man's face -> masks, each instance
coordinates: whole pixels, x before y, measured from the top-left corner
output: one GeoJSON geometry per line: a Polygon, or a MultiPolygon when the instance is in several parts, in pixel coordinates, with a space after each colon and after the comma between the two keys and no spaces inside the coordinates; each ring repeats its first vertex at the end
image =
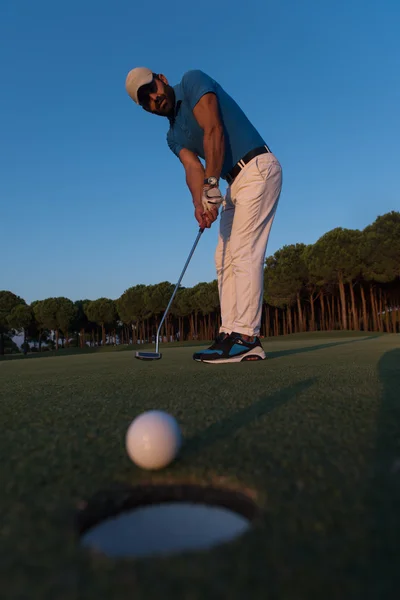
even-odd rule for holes
{"type": "Polygon", "coordinates": [[[139,88],[138,93],[139,104],[147,111],[157,115],[167,117],[174,112],[175,100],[175,96],[173,88],[169,86],[166,78],[162,75],[158,75],[157,77],[154,77],[152,82],[139,88]]]}

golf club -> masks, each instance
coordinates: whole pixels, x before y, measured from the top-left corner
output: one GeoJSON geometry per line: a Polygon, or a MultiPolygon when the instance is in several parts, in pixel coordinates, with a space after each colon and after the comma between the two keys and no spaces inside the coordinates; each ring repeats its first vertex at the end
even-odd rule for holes
{"type": "Polygon", "coordinates": [[[137,351],[135,357],[136,358],[142,360],[158,360],[162,358],[162,354],[158,352],[159,348],[159,335],[164,321],[167,315],[174,298],[184,274],[193,254],[199,240],[204,230],[205,229],[200,228],[194,244],[185,265],[178,281],[176,285],[170,300],[159,325],[156,335],[156,348],[155,352],[145,352],[137,351]]]}

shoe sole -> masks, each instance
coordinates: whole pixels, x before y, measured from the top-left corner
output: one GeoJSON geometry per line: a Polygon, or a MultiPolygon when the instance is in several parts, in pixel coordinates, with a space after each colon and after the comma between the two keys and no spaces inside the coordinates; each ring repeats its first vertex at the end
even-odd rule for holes
{"type": "Polygon", "coordinates": [[[265,353],[262,348],[259,347],[253,350],[252,350],[245,354],[234,357],[209,360],[203,358],[195,359],[198,362],[202,362],[210,364],[215,364],[213,363],[221,364],[256,361],[263,360],[267,358],[265,353]]]}

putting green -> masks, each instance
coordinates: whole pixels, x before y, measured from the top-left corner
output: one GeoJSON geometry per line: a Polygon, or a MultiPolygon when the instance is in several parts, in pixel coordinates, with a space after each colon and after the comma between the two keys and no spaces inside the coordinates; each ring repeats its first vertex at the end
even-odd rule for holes
{"type": "Polygon", "coordinates": [[[282,599],[339,598],[348,600],[398,598],[400,538],[400,335],[327,334],[290,336],[263,342],[269,361],[219,366],[199,364],[190,359],[194,348],[160,346],[164,359],[153,362],[136,361],[133,352],[113,352],[0,362],[1,466],[0,510],[2,515],[0,552],[3,597],[36,600],[119,599],[282,599]],[[262,523],[234,543],[205,552],[196,552],[162,559],[116,560],[93,554],[80,547],[74,528],[74,515],[81,503],[98,491],[117,484],[148,482],[194,482],[239,489],[254,498],[265,512],[262,523]],[[142,472],[129,461],[124,448],[124,436],[129,423],[139,412],[155,408],[171,412],[179,421],[186,441],[178,461],[159,473],[142,472]]]}

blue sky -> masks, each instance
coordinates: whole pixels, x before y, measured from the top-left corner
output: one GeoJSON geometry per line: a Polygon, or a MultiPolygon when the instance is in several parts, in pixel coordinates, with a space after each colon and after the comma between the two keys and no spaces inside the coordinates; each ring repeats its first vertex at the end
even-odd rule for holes
{"type": "MultiPolygon", "coordinates": [[[[299,242],[312,243],[333,227],[363,228],[384,212],[400,209],[399,185],[400,89],[399,77],[400,51],[399,33],[400,7],[398,0],[340,0],[333,3],[322,0],[238,1],[168,2],[96,1],[2,0],[0,7],[0,220],[1,224],[0,289],[9,289],[28,301],[63,295],[75,300],[82,298],[119,297],[130,285],[177,280],[198,231],[181,164],[166,146],[167,120],[147,114],[131,102],[124,89],[125,76],[131,68],[143,65],[165,74],[173,86],[187,69],[200,68],[219,81],[250,117],[282,164],[284,176],[283,190],[267,252],[271,254],[284,245],[299,242]]],[[[188,286],[215,278],[213,255],[217,239],[217,225],[204,233],[182,283],[188,286]]]]}

